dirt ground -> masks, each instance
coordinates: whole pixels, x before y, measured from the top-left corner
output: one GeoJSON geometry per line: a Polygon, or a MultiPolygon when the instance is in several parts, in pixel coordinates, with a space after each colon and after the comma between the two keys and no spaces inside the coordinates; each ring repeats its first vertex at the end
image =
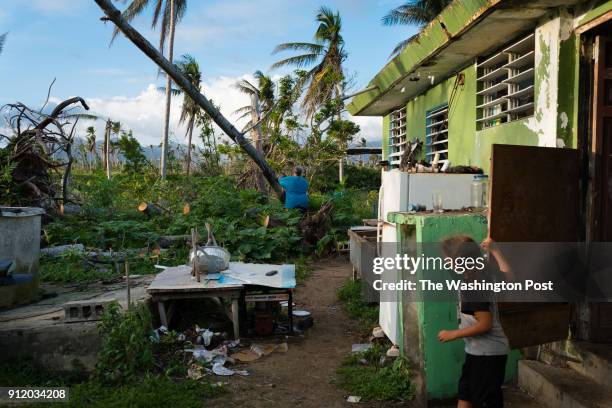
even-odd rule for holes
{"type": "Polygon", "coordinates": [[[315,264],[310,275],[301,286],[296,289],[294,301],[297,308],[303,308],[312,312],[315,325],[307,331],[302,339],[289,339],[287,353],[273,353],[245,366],[252,374],[248,377],[233,376],[226,381],[229,392],[206,405],[214,407],[238,406],[243,407],[287,407],[296,406],[305,407],[378,406],[365,404],[351,404],[346,402],[347,392],[334,385],[336,370],[345,356],[350,352],[352,343],[364,342],[355,329],[356,323],[348,318],[337,298],[336,291],[352,274],[351,264],[346,259],[334,259],[315,264]]]}

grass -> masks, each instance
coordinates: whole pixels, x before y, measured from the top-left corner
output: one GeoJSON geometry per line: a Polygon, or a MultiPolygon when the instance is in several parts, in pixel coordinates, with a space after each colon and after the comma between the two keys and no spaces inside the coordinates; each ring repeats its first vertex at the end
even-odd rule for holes
{"type": "Polygon", "coordinates": [[[378,322],[379,310],[378,304],[373,305],[366,303],[362,300],[361,287],[361,281],[349,279],[338,289],[338,298],[343,304],[346,311],[350,318],[357,320],[359,323],[360,330],[365,333],[369,332],[378,322]]]}
{"type": "MultiPolygon", "coordinates": [[[[225,389],[221,386],[217,387],[208,382],[185,379],[179,380],[160,375],[147,375],[135,380],[117,385],[106,385],[94,379],[88,379],[79,374],[71,373],[60,375],[48,371],[33,364],[31,360],[20,359],[0,363],[0,385],[12,387],[43,387],[68,387],[70,399],[68,404],[51,404],[56,406],[81,407],[121,407],[125,406],[138,407],[165,407],[169,406],[184,407],[200,407],[206,404],[204,400],[220,395],[225,389]]],[[[40,406],[34,404],[22,406],[40,406]]]]}
{"type": "Polygon", "coordinates": [[[355,353],[348,356],[337,370],[338,384],[352,395],[359,396],[365,401],[388,401],[395,400],[404,401],[412,399],[414,395],[414,390],[410,380],[410,372],[407,361],[403,358],[398,358],[390,365],[382,366],[380,362],[384,360],[385,348],[380,344],[374,344],[370,349],[360,353],[355,353]]]}

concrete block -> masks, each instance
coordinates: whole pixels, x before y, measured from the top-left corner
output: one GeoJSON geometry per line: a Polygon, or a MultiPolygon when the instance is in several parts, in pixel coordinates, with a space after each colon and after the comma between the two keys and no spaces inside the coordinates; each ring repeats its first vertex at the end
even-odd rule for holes
{"type": "Polygon", "coordinates": [[[74,322],[91,321],[101,320],[104,311],[106,306],[114,300],[107,300],[91,299],[93,300],[74,301],[68,302],[64,304],[64,321],[68,323],[74,322]]]}

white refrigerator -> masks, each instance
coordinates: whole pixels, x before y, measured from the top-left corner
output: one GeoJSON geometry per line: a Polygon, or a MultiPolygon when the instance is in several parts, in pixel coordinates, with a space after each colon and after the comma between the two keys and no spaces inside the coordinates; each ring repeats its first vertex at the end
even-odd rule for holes
{"type": "MultiPolygon", "coordinates": [[[[381,186],[379,192],[378,219],[378,231],[377,235],[378,249],[378,256],[385,257],[395,257],[399,243],[396,224],[387,221],[388,213],[407,211],[410,203],[425,206],[427,210],[432,210],[432,194],[437,193],[441,194],[443,209],[448,210],[458,210],[470,206],[471,185],[473,181],[473,174],[423,173],[408,173],[395,169],[381,172],[381,186]]],[[[398,302],[380,301],[379,323],[384,332],[393,344],[400,344],[401,325],[399,321],[401,302],[401,294],[398,292],[398,302]]],[[[398,271],[387,271],[384,276],[385,281],[398,281],[398,271]]]]}

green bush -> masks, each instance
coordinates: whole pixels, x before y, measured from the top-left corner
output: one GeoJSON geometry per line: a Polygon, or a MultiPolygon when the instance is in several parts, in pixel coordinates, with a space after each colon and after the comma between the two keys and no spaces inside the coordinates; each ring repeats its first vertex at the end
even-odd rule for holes
{"type": "Polygon", "coordinates": [[[338,289],[338,299],[342,302],[345,309],[350,318],[354,319],[359,321],[361,330],[368,333],[377,323],[379,314],[379,306],[367,304],[362,300],[361,287],[361,281],[349,279],[338,289]]]}
{"type": "Polygon", "coordinates": [[[148,337],[151,330],[151,313],[145,304],[133,305],[124,312],[116,301],[106,306],[99,329],[102,340],[102,346],[96,370],[96,377],[104,383],[118,383],[138,377],[149,372],[154,367],[153,350],[148,337]]]}

